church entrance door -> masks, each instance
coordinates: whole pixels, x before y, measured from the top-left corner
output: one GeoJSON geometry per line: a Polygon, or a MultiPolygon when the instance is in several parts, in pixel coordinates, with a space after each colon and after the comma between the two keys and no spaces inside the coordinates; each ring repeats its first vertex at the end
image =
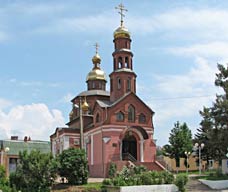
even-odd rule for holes
{"type": "Polygon", "coordinates": [[[126,135],[122,142],[122,159],[124,160],[137,161],[137,142],[136,138],[132,135],[126,135]]]}

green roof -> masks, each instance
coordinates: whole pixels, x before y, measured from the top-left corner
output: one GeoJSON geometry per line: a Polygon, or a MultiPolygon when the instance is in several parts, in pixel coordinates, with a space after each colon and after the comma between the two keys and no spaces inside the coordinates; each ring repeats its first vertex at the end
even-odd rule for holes
{"type": "Polygon", "coordinates": [[[25,142],[20,140],[3,140],[2,143],[4,148],[8,147],[9,149],[10,150],[6,153],[9,155],[19,155],[20,150],[21,151],[28,150],[26,151],[31,152],[33,150],[37,150],[41,152],[42,153],[51,153],[50,142],[44,141],[29,141],[25,142]]]}

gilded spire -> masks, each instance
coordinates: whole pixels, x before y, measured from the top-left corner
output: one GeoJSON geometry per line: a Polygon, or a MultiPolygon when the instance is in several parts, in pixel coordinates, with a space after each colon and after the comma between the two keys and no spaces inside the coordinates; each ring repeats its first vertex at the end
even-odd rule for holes
{"type": "Polygon", "coordinates": [[[123,22],[123,17],[125,17],[124,12],[124,11],[126,12],[129,10],[125,9],[125,7],[122,3],[120,4],[116,7],[114,8],[119,10],[118,12],[120,15],[121,22],[120,27],[117,28],[114,32],[114,39],[119,38],[130,38],[130,33],[127,28],[124,27],[123,22]]]}
{"type": "Polygon", "coordinates": [[[100,69],[101,58],[98,53],[99,44],[97,43],[96,42],[94,46],[95,48],[95,54],[92,59],[93,64],[94,66],[92,70],[92,72],[91,70],[87,76],[87,80],[85,81],[94,80],[102,80],[106,81],[106,79],[104,71],[100,69]]]}
{"type": "Polygon", "coordinates": [[[95,45],[95,55],[92,59],[92,61],[95,66],[93,67],[97,68],[100,68],[98,64],[100,64],[101,60],[101,59],[98,53],[99,44],[97,43],[95,43],[94,47],[95,45]]]}
{"type": "Polygon", "coordinates": [[[89,108],[89,106],[86,100],[86,95],[84,98],[84,102],[83,102],[81,107],[84,112],[87,112],[89,108]]]}
{"type": "Polygon", "coordinates": [[[94,46],[95,46],[96,54],[98,54],[99,43],[98,45],[97,41],[94,46]]]}
{"type": "Polygon", "coordinates": [[[119,6],[114,8],[119,10],[118,13],[120,14],[121,18],[121,27],[123,27],[123,17],[125,17],[124,12],[123,14],[124,10],[126,12],[129,10],[125,9],[125,7],[122,3],[118,5],[119,6]]]}

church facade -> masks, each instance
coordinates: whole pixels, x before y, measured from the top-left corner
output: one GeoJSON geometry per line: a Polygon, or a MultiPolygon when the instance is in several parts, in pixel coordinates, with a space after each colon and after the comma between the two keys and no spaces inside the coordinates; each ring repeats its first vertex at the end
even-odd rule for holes
{"type": "Polygon", "coordinates": [[[143,165],[152,170],[163,170],[164,168],[155,160],[156,152],[156,145],[153,137],[154,133],[153,118],[154,113],[152,109],[145,104],[136,94],[136,74],[133,69],[133,54],[131,50],[131,38],[130,33],[127,28],[123,25],[122,13],[123,9],[123,5],[119,6],[121,17],[121,24],[114,32],[114,50],[112,54],[113,60],[113,70],[109,76],[110,84],[110,91],[106,90],[107,79],[105,74],[100,65],[101,59],[97,50],[95,56],[92,58],[93,66],[92,70],[88,73],[86,80],[87,86],[87,90],[80,93],[71,100],[73,106],[69,116],[69,121],[66,125],[69,127],[56,128],[55,132],[50,136],[51,142],[51,146],[53,155],[59,154],[65,149],[72,147],[80,147],[80,144],[86,151],[89,167],[90,176],[95,177],[103,177],[107,176],[109,164],[114,161],[117,165],[118,170],[130,162],[136,165],[143,165]]]}

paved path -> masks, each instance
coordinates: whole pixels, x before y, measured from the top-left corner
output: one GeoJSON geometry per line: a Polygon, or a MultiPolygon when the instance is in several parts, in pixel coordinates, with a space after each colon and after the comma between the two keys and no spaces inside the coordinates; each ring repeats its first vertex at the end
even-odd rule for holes
{"type": "Polygon", "coordinates": [[[187,191],[188,192],[223,192],[220,190],[213,190],[211,189],[207,186],[199,182],[197,179],[193,178],[189,178],[189,180],[186,187],[187,191]]]}
{"type": "Polygon", "coordinates": [[[101,183],[104,179],[105,178],[88,178],[88,183],[97,183],[97,182],[101,183]]]}

